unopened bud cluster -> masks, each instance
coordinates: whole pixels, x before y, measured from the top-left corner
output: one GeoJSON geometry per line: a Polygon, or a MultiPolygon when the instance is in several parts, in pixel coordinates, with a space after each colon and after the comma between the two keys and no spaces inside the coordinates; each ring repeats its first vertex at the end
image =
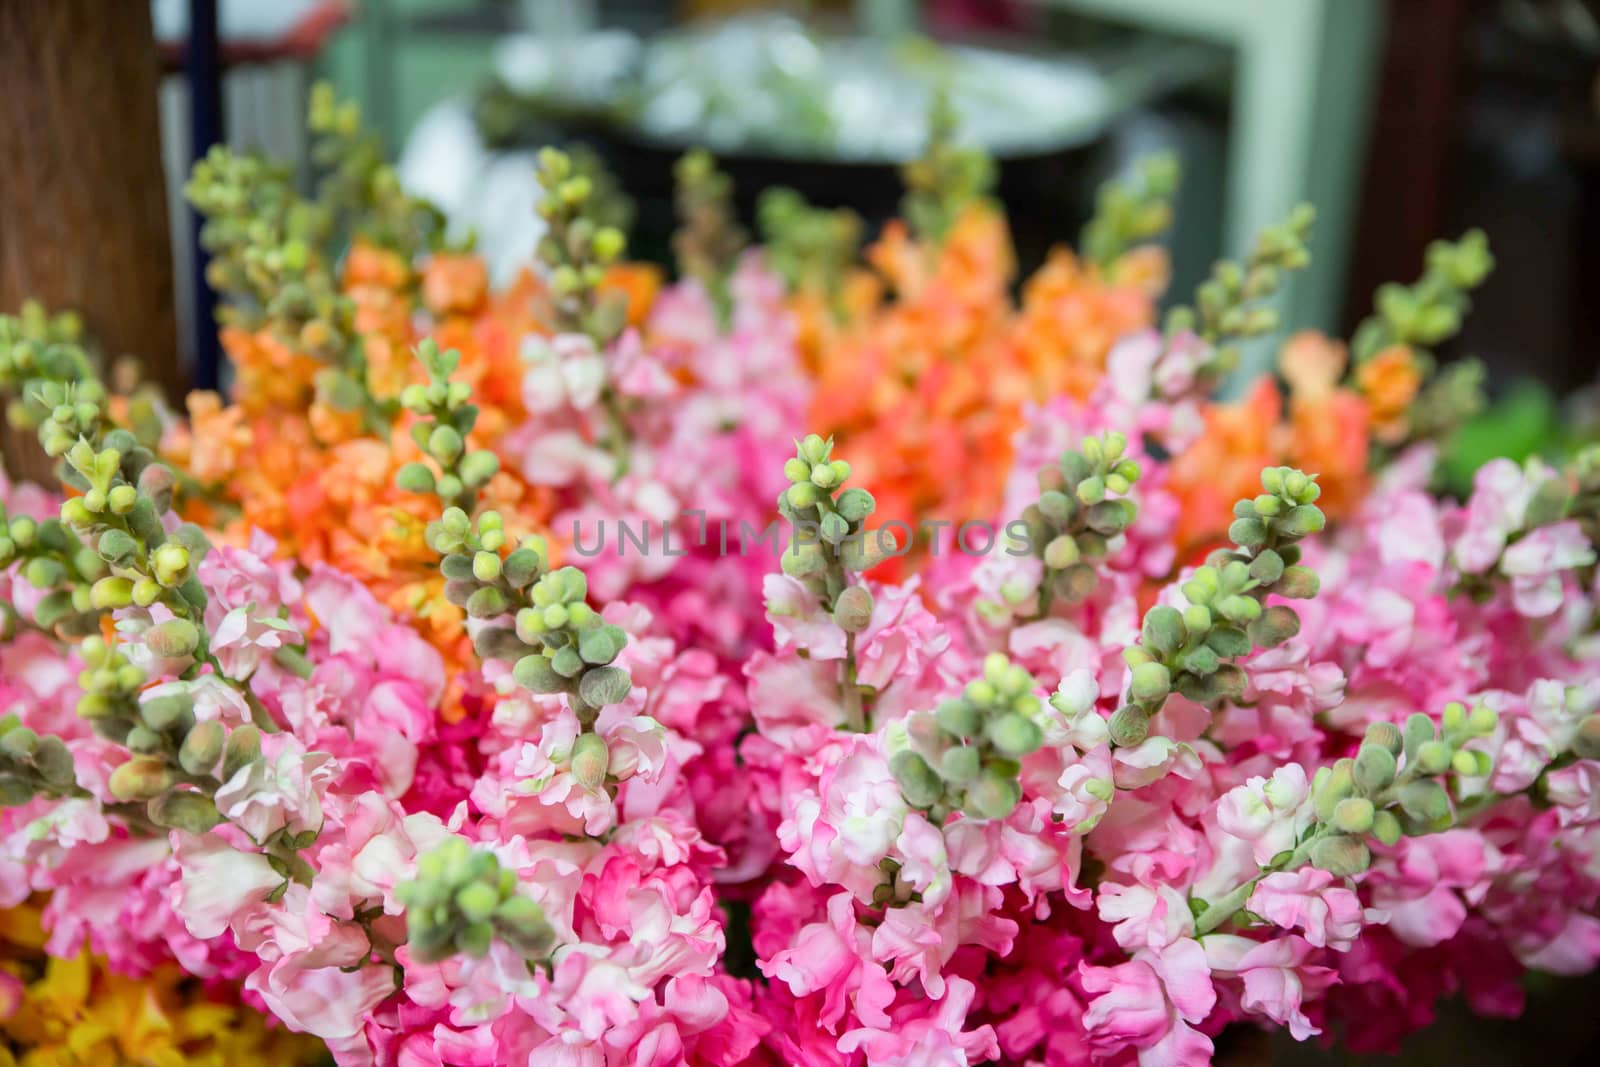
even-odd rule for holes
{"type": "Polygon", "coordinates": [[[733,203],[731,179],[717,168],[713,156],[704,149],[693,149],[680,158],[675,167],[675,196],[680,225],[672,241],[680,276],[698,279],[712,299],[721,318],[725,321],[731,304],[726,282],[736,259],[747,243],[747,236],[739,224],[733,203]]]}
{"type": "Polygon", "coordinates": [[[1284,273],[1303,269],[1309,262],[1307,243],[1316,212],[1309,204],[1300,204],[1282,221],[1263,230],[1243,263],[1227,260],[1216,263],[1209,278],[1197,288],[1194,308],[1174,308],[1167,318],[1167,332],[1191,330],[1214,348],[1211,358],[1201,370],[1201,378],[1210,381],[1238,366],[1240,342],[1276,331],[1280,319],[1269,303],[1281,287],[1284,273]]]}
{"type": "Polygon", "coordinates": [[[410,957],[418,963],[437,963],[459,953],[478,958],[486,956],[497,937],[528,961],[543,960],[555,944],[555,935],[537,902],[519,893],[515,871],[502,867],[493,852],[473,849],[464,838],[452,837],[418,859],[415,879],[396,886],[396,897],[406,908],[410,957]]]}
{"type": "Polygon", "coordinates": [[[1098,191],[1094,216],[1085,227],[1079,246],[1084,257],[1105,272],[1113,272],[1120,258],[1132,248],[1150,241],[1171,226],[1172,200],[1178,186],[1179,168],[1176,156],[1164,153],[1144,158],[1130,181],[1107,181],[1098,191]]]}
{"type": "Polygon", "coordinates": [[[1318,769],[1312,784],[1313,809],[1325,831],[1313,839],[1309,854],[1312,864],[1341,877],[1362,872],[1370,864],[1369,837],[1391,846],[1403,835],[1419,835],[1447,829],[1454,823],[1449,791],[1439,780],[1447,775],[1482,779],[1490,774],[1493,764],[1488,754],[1465,746],[1494,732],[1497,714],[1486,705],[1468,709],[1460,703],[1447,704],[1438,725],[1424,713],[1411,714],[1402,728],[1387,722],[1372,723],[1355,757],[1318,769]]]}
{"type": "Polygon", "coordinates": [[[828,209],[814,206],[792,189],[779,187],[765,190],[758,201],[757,216],[766,263],[793,289],[836,297],[854,262],[863,231],[862,219],[847,208],[828,209]]]}
{"type": "Polygon", "coordinates": [[[26,804],[37,796],[60,797],[71,795],[77,787],[72,757],[62,740],[52,736],[42,736],[22,725],[14,714],[0,715],[0,807],[14,807],[26,804]]]}
{"type": "Polygon", "coordinates": [[[902,178],[907,190],[902,203],[903,215],[919,238],[934,243],[941,241],[969,203],[987,194],[995,180],[994,160],[980,149],[960,146],[956,143],[958,117],[947,93],[939,92],[934,97],[929,117],[929,136],[922,155],[902,167],[902,178]]]}
{"type": "Polygon", "coordinates": [[[1066,450],[1056,465],[1038,471],[1039,502],[1026,508],[1021,516],[1028,529],[1030,543],[1044,563],[1044,575],[1041,589],[1004,588],[1001,593],[1017,607],[1027,607],[1040,614],[1053,602],[1076,604],[1091,595],[1099,583],[1096,566],[1137,518],[1137,504],[1127,496],[1140,474],[1139,463],[1126,455],[1127,437],[1117,431],[1084,438],[1079,450],[1066,450]]]}
{"type": "Polygon", "coordinates": [[[193,570],[210,546],[194,524],[183,524],[169,535],[161,517],[170,509],[174,474],[126,431],[118,429],[105,434],[101,448],[82,438],[67,451],[64,477],[68,485],[81,490],[81,496],[70,497],[61,504],[60,519],[93,549],[107,570],[88,589],[89,609],[104,612],[132,606],[148,607],[159,602],[181,618],[200,619],[207,598],[193,570]]]}
{"type": "Polygon", "coordinates": [[[1316,594],[1319,583],[1314,572],[1300,564],[1299,540],[1323,528],[1326,519],[1314,502],[1321,493],[1313,477],[1289,468],[1275,467],[1262,471],[1263,494],[1237,502],[1230,534],[1237,549],[1217,551],[1180,586],[1189,606],[1156,605],[1146,614],[1139,642],[1125,650],[1124,657],[1132,671],[1127,699],[1109,722],[1114,745],[1135,746],[1147,736],[1149,720],[1174,690],[1190,700],[1209,705],[1242,697],[1247,680],[1242,669],[1229,661],[1249,654],[1253,648],[1272,648],[1298,634],[1299,615],[1285,605],[1266,606],[1266,597],[1308,598],[1316,594]]]}
{"type": "Polygon", "coordinates": [[[231,300],[221,311],[222,320],[251,330],[266,327],[288,343],[331,364],[341,363],[354,343],[353,308],[341,292],[324,249],[333,234],[334,219],[327,207],[299,196],[287,169],[218,145],[197,163],[185,188],[186,198],[205,219],[200,241],[208,253],[207,282],[231,300]]]}
{"type": "Polygon", "coordinates": [[[348,214],[348,228],[370,243],[396,252],[408,268],[413,261],[440,241],[444,234],[445,218],[434,204],[406,193],[393,165],[387,162],[380,138],[363,127],[359,104],[353,100],[339,101],[331,84],[320,82],[313,86],[308,100],[308,130],[312,137],[310,152],[312,163],[323,172],[317,198],[326,208],[348,214]]]}
{"type": "Polygon", "coordinates": [[[450,508],[426,530],[429,545],[444,556],[440,568],[446,578],[445,597],[476,619],[497,621],[477,631],[474,645],[481,656],[513,662],[516,683],[537,693],[565,693],[581,722],[591,725],[603,706],[623,702],[632,687],[627,671],[612,664],[628,640],[622,628],[606,623],[587,602],[587,580],[574,566],[550,570],[547,544],[542,537],[529,537],[502,558],[508,543],[499,514],[488,510],[474,524],[460,508],[450,508]]]}
{"type": "Polygon", "coordinates": [[[1394,283],[1385,284],[1377,290],[1375,313],[1359,326],[1352,339],[1352,354],[1359,363],[1395,344],[1405,345],[1420,355],[1456,335],[1470,306],[1469,293],[1483,283],[1495,264],[1483,231],[1473,229],[1456,242],[1441,240],[1432,242],[1427,249],[1424,276],[1411,286],[1394,283]]]}
{"type": "Polygon", "coordinates": [[[982,677],[969,683],[959,695],[941,702],[935,710],[914,713],[891,735],[890,767],[908,803],[929,812],[936,821],[957,809],[972,817],[1003,820],[1021,800],[1020,762],[1044,744],[1040,718],[1043,702],[1036,692],[1037,682],[1026,670],[998,652],[985,657],[982,677]]]}
{"type": "Polygon", "coordinates": [[[401,392],[401,405],[420,417],[409,430],[417,446],[436,464],[438,472],[423,462],[408,462],[397,472],[397,484],[407,492],[435,493],[446,505],[470,509],[480,489],[499,471],[499,459],[488,449],[467,449],[467,439],[476,425],[479,409],[471,403],[471,388],[467,383],[448,380],[460,363],[460,353],[452,349],[441,352],[430,338],[418,345],[417,354],[429,377],[427,384],[411,384],[401,392]]]}
{"type": "Polygon", "coordinates": [[[548,147],[540,150],[537,178],[542,192],[537,211],[548,228],[537,244],[536,255],[549,272],[549,284],[556,316],[555,326],[562,331],[586,333],[601,347],[621,333],[626,316],[625,298],[619,293],[602,300],[599,291],[607,267],[621,259],[627,242],[618,228],[600,223],[595,213],[593,180],[579,172],[566,152],[548,147]]]}
{"type": "MultiPolygon", "coordinates": [[[[159,827],[202,833],[223,821],[212,798],[218,788],[241,770],[261,759],[261,732],[255,725],[245,724],[228,729],[217,720],[196,721],[194,696],[182,682],[155,691],[133,705],[95,722],[96,729],[129,749],[133,756],[113,771],[108,786],[119,801],[145,804],[148,818],[159,827]]],[[[315,840],[316,831],[306,831],[292,839],[257,844],[290,849],[306,847],[315,840]]]]}
{"type": "Polygon", "coordinates": [[[80,343],[81,321],[72,313],[50,316],[40,304],[28,302],[18,315],[0,315],[0,390],[12,396],[7,412],[9,424],[19,429],[36,431],[48,456],[60,457],[80,436],[93,436],[98,430],[106,397],[104,388],[94,375],[93,361],[80,343]]]}
{"type": "Polygon", "coordinates": [[[795,540],[784,552],[780,565],[785,573],[804,582],[834,614],[835,620],[848,634],[862,631],[870,620],[873,605],[870,593],[860,586],[849,586],[846,572],[868,569],[885,558],[873,538],[866,536],[865,523],[877,506],[870,492],[860,488],[844,488],[852,468],[846,460],[832,458],[833,439],[810,434],[797,444],[797,455],[785,462],[784,473],[790,483],[778,498],[778,509],[795,532],[795,540]]]}
{"type": "MultiPolygon", "coordinates": [[[[65,640],[98,632],[100,614],[92,605],[91,591],[94,583],[110,573],[106,562],[57,517],[38,520],[26,515],[9,516],[0,505],[0,569],[20,560],[19,577],[46,594],[35,605],[33,623],[65,640]]],[[[0,606],[0,623],[4,623],[5,637],[17,623],[12,605],[0,606]]]]}

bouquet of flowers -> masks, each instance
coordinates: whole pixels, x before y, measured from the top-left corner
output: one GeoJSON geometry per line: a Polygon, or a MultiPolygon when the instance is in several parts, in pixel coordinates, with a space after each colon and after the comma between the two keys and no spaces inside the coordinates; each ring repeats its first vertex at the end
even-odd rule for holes
{"type": "Polygon", "coordinates": [[[1012,302],[1006,226],[984,194],[988,171],[943,125],[908,177],[907,213],[856,266],[853,221],[775,192],[763,206],[767,245],[747,248],[712,160],[694,153],[680,167],[680,281],[660,287],[601,209],[595,177],[557,150],[542,153],[539,265],[501,294],[429,206],[404,194],[352,110],[319,89],[310,115],[324,181],[308,199],[271,165],[217,149],[194,175],[236,375],[232,396],[194,395],[181,416],[148,392],[107,389],[75,318],[31,307],[0,321],[0,385],[59,466],[61,487],[0,486],[0,1062],[312,1062],[326,1050],[340,1065],[1203,1064],[1229,1025],[1264,1026],[1357,1049],[1388,1049],[1457,993],[1482,1013],[1516,1014],[1522,970],[1581,974],[1600,958],[1600,644],[1595,640],[1600,453],[1483,466],[1464,501],[1431,491],[1439,440],[1479,402],[1473,367],[1433,363],[1492,264],[1480,235],[1435,245],[1416,285],[1386,287],[1349,345],[1301,333],[1241,402],[1209,400],[1247,340],[1276,332],[1269,297],[1307,259],[1311,212],[1298,210],[1153,328],[1171,165],[1106,189],[1079,254],[1058,252],[1012,302]]]}

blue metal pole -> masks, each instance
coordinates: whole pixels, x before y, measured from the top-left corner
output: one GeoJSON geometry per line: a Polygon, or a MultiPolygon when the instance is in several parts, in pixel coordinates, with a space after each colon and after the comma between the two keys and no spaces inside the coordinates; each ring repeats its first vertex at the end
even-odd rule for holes
{"type": "MultiPolygon", "coordinates": [[[[191,164],[203,158],[212,145],[221,143],[224,137],[221,86],[221,69],[216,0],[189,0],[189,34],[185,65],[189,91],[191,164]]],[[[191,209],[193,248],[193,334],[195,347],[192,383],[195,389],[217,389],[220,383],[221,346],[215,320],[216,295],[207,281],[208,257],[200,242],[200,232],[204,219],[191,209]]]]}

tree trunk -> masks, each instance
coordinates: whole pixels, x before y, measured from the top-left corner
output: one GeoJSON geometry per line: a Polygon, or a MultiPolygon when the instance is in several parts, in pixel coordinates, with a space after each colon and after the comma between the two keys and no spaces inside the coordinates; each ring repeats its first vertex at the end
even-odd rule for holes
{"type": "MultiPolygon", "coordinates": [[[[0,0],[0,181],[0,311],[13,313],[30,297],[52,309],[80,311],[88,334],[111,359],[127,353],[141,360],[147,376],[176,397],[182,383],[177,359],[172,260],[160,142],[157,85],[159,71],[148,2],[137,0],[0,0]]],[[[7,429],[3,452],[13,473],[36,477],[49,472],[36,445],[7,429]]]]}

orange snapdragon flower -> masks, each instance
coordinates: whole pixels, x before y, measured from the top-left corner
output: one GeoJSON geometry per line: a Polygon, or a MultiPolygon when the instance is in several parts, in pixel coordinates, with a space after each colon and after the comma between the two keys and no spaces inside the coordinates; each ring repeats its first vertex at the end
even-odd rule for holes
{"type": "Polygon", "coordinates": [[[932,248],[914,238],[904,224],[892,221],[865,257],[875,270],[850,274],[834,302],[805,291],[794,297],[802,353],[818,382],[810,428],[837,436],[841,450],[876,496],[878,521],[961,520],[992,516],[1000,502],[1024,406],[1065,392],[1084,397],[1100,379],[1115,339],[1152,321],[1155,297],[1165,283],[1165,255],[1156,249],[1139,249],[1125,257],[1108,276],[1061,250],[1028,283],[1020,309],[1009,296],[1015,261],[1003,215],[978,202],[962,212],[941,245],[932,248]]]}
{"type": "MultiPolygon", "coordinates": [[[[440,649],[453,669],[474,662],[461,610],[443,600],[437,554],[427,547],[423,532],[440,507],[436,498],[399,490],[395,475],[405,463],[426,460],[410,435],[408,414],[378,434],[371,411],[347,403],[323,361],[269,332],[224,331],[225,346],[236,362],[237,400],[226,405],[215,393],[190,397],[190,420],[171,429],[163,448],[206,492],[182,491],[178,500],[185,516],[219,529],[224,540],[243,544],[254,529],[274,537],[280,553],[306,563],[327,562],[360,580],[440,649]]],[[[412,311],[418,296],[433,319],[430,332],[441,345],[461,351],[460,378],[472,385],[480,414],[470,445],[488,449],[522,421],[520,338],[532,329],[538,283],[527,276],[498,296],[490,296],[486,269],[477,256],[435,254],[417,272],[391,251],[357,242],[346,258],[341,283],[354,306],[369,388],[380,405],[422,375],[411,352],[421,337],[412,311]]],[[[549,490],[530,487],[511,471],[501,471],[486,488],[486,505],[501,511],[512,537],[541,531],[552,506],[549,490]]]]}
{"type": "Polygon", "coordinates": [[[1409,427],[1408,413],[1422,383],[1422,369],[1414,353],[1406,345],[1391,345],[1356,367],[1355,384],[1371,407],[1374,437],[1388,445],[1402,440],[1409,427]]]}
{"type": "Polygon", "coordinates": [[[1341,384],[1348,359],[1343,345],[1310,331],[1294,334],[1284,345],[1278,367],[1287,387],[1287,401],[1271,376],[1261,377],[1240,402],[1209,404],[1204,411],[1205,431],[1196,443],[1173,459],[1168,485],[1182,500],[1178,532],[1179,545],[1188,553],[1223,542],[1234,501],[1260,493],[1259,473],[1264,466],[1289,465],[1317,475],[1322,494],[1317,503],[1331,520],[1348,515],[1367,490],[1373,407],[1359,392],[1341,384]]]}

